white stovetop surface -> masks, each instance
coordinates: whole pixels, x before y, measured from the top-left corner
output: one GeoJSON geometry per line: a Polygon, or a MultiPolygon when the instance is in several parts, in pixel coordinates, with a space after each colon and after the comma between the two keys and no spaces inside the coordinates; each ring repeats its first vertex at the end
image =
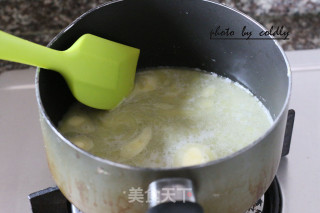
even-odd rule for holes
{"type": "MultiPolygon", "coordinates": [[[[34,70],[17,70],[0,74],[0,212],[15,213],[31,212],[30,205],[27,196],[31,193],[55,185],[48,168],[42,140],[34,88],[34,70]]],[[[293,83],[290,107],[296,110],[296,115],[291,148],[289,155],[282,159],[278,173],[284,199],[284,213],[318,213],[320,198],[320,164],[320,50],[311,50],[307,51],[286,52],[292,68],[293,83]]]]}

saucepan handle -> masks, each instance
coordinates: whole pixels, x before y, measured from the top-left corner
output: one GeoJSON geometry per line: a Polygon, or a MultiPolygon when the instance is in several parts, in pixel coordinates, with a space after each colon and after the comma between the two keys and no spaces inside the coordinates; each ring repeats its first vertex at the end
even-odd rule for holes
{"type": "Polygon", "coordinates": [[[175,202],[177,203],[170,202],[166,202],[168,203],[163,203],[149,209],[147,213],[203,213],[203,209],[202,208],[199,204],[190,202],[175,202]]]}
{"type": "Polygon", "coordinates": [[[288,155],[290,149],[291,141],[292,134],[293,130],[295,115],[295,110],[291,109],[288,112],[287,122],[285,131],[285,135],[283,145],[282,154],[281,156],[283,157],[287,155],[288,155]]]}
{"type": "Polygon", "coordinates": [[[149,208],[147,213],[203,213],[203,209],[196,201],[193,185],[191,180],[186,178],[165,178],[154,181],[150,183],[148,193],[149,191],[149,208]]]}

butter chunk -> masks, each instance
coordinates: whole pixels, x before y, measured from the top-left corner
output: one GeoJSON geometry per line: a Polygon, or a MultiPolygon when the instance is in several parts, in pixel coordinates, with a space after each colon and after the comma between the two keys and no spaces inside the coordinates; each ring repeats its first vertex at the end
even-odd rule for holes
{"type": "Polygon", "coordinates": [[[83,116],[75,115],[70,117],[69,117],[67,121],[67,124],[71,126],[78,126],[84,123],[85,122],[85,118],[83,116]]]}
{"type": "Polygon", "coordinates": [[[208,148],[208,147],[202,144],[188,144],[183,147],[183,148],[179,150],[176,156],[175,163],[174,161],[175,166],[190,166],[205,163],[209,161],[214,159],[215,157],[214,153],[211,152],[208,148]]]}
{"type": "Polygon", "coordinates": [[[155,90],[158,86],[158,81],[156,77],[151,75],[149,76],[144,75],[142,76],[141,76],[136,85],[137,89],[144,92],[155,90]]]}
{"type": "Polygon", "coordinates": [[[152,137],[152,131],[151,127],[147,127],[142,130],[142,131],[138,136],[128,143],[121,148],[120,152],[120,156],[126,159],[130,159],[134,157],[143,151],[150,141],[152,137]]]}
{"type": "Polygon", "coordinates": [[[92,149],[94,145],[93,146],[93,142],[91,138],[87,136],[83,135],[76,135],[74,136],[69,138],[69,140],[73,143],[78,147],[86,151],[88,151],[92,149]]]}

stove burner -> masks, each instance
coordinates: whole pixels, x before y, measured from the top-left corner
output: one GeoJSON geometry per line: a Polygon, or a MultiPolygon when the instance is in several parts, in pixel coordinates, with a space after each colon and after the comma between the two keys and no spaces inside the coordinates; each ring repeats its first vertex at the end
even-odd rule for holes
{"type": "Polygon", "coordinates": [[[82,212],[73,205],[71,203],[71,213],[84,213],[82,212]]]}
{"type": "Polygon", "coordinates": [[[264,202],[264,194],[255,204],[255,205],[251,207],[251,208],[246,211],[246,213],[261,213],[263,212],[264,202]]]}
{"type": "MultiPolygon", "coordinates": [[[[281,213],[282,211],[283,202],[282,198],[281,189],[278,181],[276,177],[264,195],[264,207],[262,212],[265,213],[281,213]]],[[[257,213],[259,213],[258,211],[257,213]]]]}
{"type": "MultiPolygon", "coordinates": [[[[62,194],[58,188],[59,187],[51,187],[31,194],[28,196],[31,204],[33,213],[83,213],[71,204],[67,200],[62,194]]],[[[275,178],[270,186],[266,192],[261,199],[259,199],[255,205],[249,209],[246,213],[282,213],[282,199],[280,187],[277,178],[275,178]]]]}
{"type": "Polygon", "coordinates": [[[258,200],[254,206],[249,209],[246,213],[281,213],[282,211],[282,197],[279,183],[277,179],[276,177],[264,195],[258,200]]]}

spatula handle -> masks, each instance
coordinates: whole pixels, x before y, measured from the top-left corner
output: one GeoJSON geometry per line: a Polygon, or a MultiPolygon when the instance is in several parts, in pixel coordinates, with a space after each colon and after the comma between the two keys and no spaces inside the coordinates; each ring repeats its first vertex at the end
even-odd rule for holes
{"type": "Polygon", "coordinates": [[[62,56],[62,51],[59,51],[48,48],[31,42],[14,36],[4,32],[0,30],[0,59],[10,61],[26,64],[34,66],[38,66],[44,68],[56,70],[59,69],[59,62],[62,56]]]}

